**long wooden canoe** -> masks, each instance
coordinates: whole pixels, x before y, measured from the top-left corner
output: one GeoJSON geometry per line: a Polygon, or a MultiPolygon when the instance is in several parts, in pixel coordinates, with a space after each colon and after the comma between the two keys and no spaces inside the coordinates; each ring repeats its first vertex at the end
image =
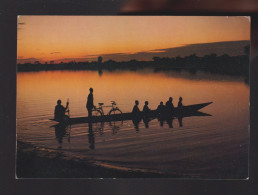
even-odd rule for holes
{"type": "MultiPolygon", "coordinates": [[[[160,117],[162,115],[155,110],[153,110],[148,113],[148,116],[144,116],[142,112],[137,116],[131,113],[126,113],[110,115],[98,116],[92,116],[91,121],[89,117],[82,117],[70,118],[62,122],[62,123],[69,124],[75,124],[93,122],[91,123],[102,122],[116,121],[127,120],[132,120],[136,118],[144,118],[142,117],[156,118],[160,117]]],[[[213,102],[209,102],[207,103],[198,104],[192,105],[184,106],[180,108],[175,108],[173,112],[168,115],[170,116],[164,115],[161,117],[182,117],[197,116],[211,116],[211,115],[201,112],[197,111],[202,108],[207,106],[213,102]]],[[[54,119],[50,119],[50,120],[55,121],[54,119]]]]}

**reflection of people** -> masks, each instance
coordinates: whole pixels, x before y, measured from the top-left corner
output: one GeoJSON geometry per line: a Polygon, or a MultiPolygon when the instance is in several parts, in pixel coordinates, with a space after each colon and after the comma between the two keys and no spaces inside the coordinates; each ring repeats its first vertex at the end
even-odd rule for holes
{"type": "Polygon", "coordinates": [[[169,128],[173,128],[173,117],[168,117],[166,120],[169,127],[169,128]]]}
{"type": "Polygon", "coordinates": [[[87,101],[86,107],[88,111],[88,117],[90,117],[91,119],[92,115],[92,109],[94,108],[93,99],[93,88],[90,88],[89,90],[90,92],[88,96],[87,101]]]}
{"type": "Polygon", "coordinates": [[[62,143],[63,139],[63,137],[67,135],[66,129],[67,131],[67,126],[62,124],[57,124],[55,127],[55,134],[56,138],[60,144],[62,143]]]}
{"type": "Polygon", "coordinates": [[[89,132],[88,136],[89,146],[90,149],[95,149],[95,141],[94,134],[92,128],[92,124],[93,123],[89,122],[89,132]]]}
{"type": "Polygon", "coordinates": [[[183,117],[181,116],[179,117],[178,118],[179,126],[182,127],[183,127],[183,125],[182,121],[183,117]]]}
{"type": "Polygon", "coordinates": [[[132,120],[133,123],[135,128],[136,132],[139,132],[139,124],[141,120],[141,118],[139,117],[134,117],[132,120]]]}
{"type": "Polygon", "coordinates": [[[145,125],[145,128],[149,128],[149,123],[150,119],[147,117],[143,117],[143,121],[145,125]]]}
{"type": "Polygon", "coordinates": [[[145,101],[145,104],[143,108],[143,114],[144,116],[149,115],[147,114],[151,111],[150,110],[148,106],[148,101],[145,101]]]}
{"type": "Polygon", "coordinates": [[[182,107],[183,106],[182,101],[182,97],[180,97],[179,100],[178,104],[178,108],[182,107]]]}
{"type": "Polygon", "coordinates": [[[163,126],[163,119],[159,119],[160,125],[162,128],[163,126]]]}
{"type": "Polygon", "coordinates": [[[173,98],[171,96],[168,101],[166,103],[166,110],[168,114],[171,114],[173,112],[174,106],[172,102],[173,98]]]}
{"type": "Polygon", "coordinates": [[[54,118],[55,120],[60,122],[64,120],[65,118],[65,113],[68,107],[69,103],[70,102],[67,102],[66,107],[62,106],[61,104],[61,100],[59,100],[58,99],[57,104],[55,107],[54,118]]]}
{"type": "Polygon", "coordinates": [[[140,113],[140,111],[138,107],[139,103],[139,101],[137,100],[135,100],[135,104],[133,108],[132,112],[134,115],[135,116],[139,115],[140,113]]]}

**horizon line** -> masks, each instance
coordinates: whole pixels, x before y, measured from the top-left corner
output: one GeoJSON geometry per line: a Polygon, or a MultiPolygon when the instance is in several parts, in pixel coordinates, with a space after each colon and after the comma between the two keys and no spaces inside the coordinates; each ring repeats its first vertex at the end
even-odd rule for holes
{"type": "MultiPolygon", "coordinates": [[[[45,62],[58,61],[56,62],[67,61],[63,63],[65,63],[73,61],[76,62],[84,62],[82,61],[77,61],[80,60],[89,60],[95,58],[96,58],[97,61],[97,58],[101,56],[115,55],[119,56],[118,55],[122,56],[123,55],[129,55],[146,54],[165,53],[167,50],[172,49],[186,48],[187,47],[199,45],[206,45],[220,43],[228,43],[245,42],[249,42],[249,46],[250,44],[250,38],[249,40],[245,40],[227,41],[210,42],[202,43],[184,44],[182,44],[182,46],[173,47],[169,47],[156,49],[149,50],[137,52],[131,52],[125,53],[121,52],[117,53],[104,53],[92,55],[88,55],[84,57],[80,57],[76,58],[77,57],[71,58],[67,58],[55,59],[44,60],[40,58],[33,57],[27,58],[18,58],[20,56],[17,56],[17,65],[18,63],[18,61],[26,61],[33,60],[34,62],[36,61],[45,62]]],[[[145,60],[138,60],[141,61],[147,61],[145,60]]],[[[124,60],[120,60],[121,63],[124,60]]],[[[27,63],[29,62],[25,62],[22,64],[27,63]]],[[[194,50],[192,54],[196,53],[194,52],[194,50]]],[[[93,60],[90,61],[93,62],[93,60]]],[[[60,53],[62,52],[57,52],[60,53]]],[[[108,59],[111,60],[113,59],[108,59]]]]}

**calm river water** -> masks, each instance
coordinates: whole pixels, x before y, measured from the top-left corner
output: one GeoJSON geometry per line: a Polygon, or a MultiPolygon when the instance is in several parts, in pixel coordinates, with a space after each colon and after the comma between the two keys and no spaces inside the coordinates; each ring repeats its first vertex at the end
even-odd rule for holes
{"type": "MultiPolygon", "coordinates": [[[[207,73],[198,72],[194,75],[186,72],[164,72],[154,73],[148,70],[134,72],[124,71],[104,72],[100,74],[96,71],[50,71],[17,73],[17,139],[24,142],[33,144],[43,150],[62,152],[68,159],[79,158],[103,166],[126,170],[136,170],[177,175],[182,178],[235,179],[243,179],[248,177],[249,116],[249,85],[244,82],[244,78],[214,75],[207,73]],[[147,129],[143,122],[138,123],[140,128],[136,129],[132,121],[105,123],[94,123],[90,131],[87,123],[63,127],[55,126],[56,122],[48,120],[53,117],[56,100],[61,99],[64,106],[69,97],[71,117],[88,116],[85,106],[90,87],[94,88],[94,103],[102,102],[106,105],[110,105],[110,101],[114,100],[123,112],[131,112],[135,99],[140,101],[139,109],[143,109],[144,101],[148,100],[150,109],[156,109],[160,101],[166,102],[170,96],[174,98],[173,102],[176,107],[179,96],[183,97],[183,104],[187,105],[208,102],[214,103],[200,110],[213,116],[196,116],[183,118],[181,127],[176,117],[173,121],[171,129],[165,121],[162,127],[156,119],[150,121],[147,129]]],[[[107,113],[110,108],[105,108],[104,112],[107,113]]]]}

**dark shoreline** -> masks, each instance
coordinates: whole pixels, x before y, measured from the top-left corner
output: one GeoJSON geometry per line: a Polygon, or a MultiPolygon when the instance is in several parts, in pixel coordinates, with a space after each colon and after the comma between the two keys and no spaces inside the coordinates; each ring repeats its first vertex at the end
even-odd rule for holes
{"type": "Polygon", "coordinates": [[[222,170],[218,171],[218,167],[214,167],[203,175],[190,173],[186,174],[180,173],[169,173],[171,174],[154,172],[144,172],[140,170],[134,170],[121,167],[121,169],[114,167],[97,165],[89,160],[76,158],[70,159],[67,158],[62,151],[48,151],[25,142],[17,141],[16,172],[17,179],[36,178],[70,178],[93,179],[99,179],[103,178],[107,179],[124,178],[153,178],[188,179],[235,179],[246,180],[248,177],[248,157],[243,154],[229,164],[234,167],[225,166],[222,170]]]}
{"type": "Polygon", "coordinates": [[[17,72],[33,72],[42,71],[65,70],[87,70],[98,71],[100,75],[104,71],[111,71],[121,70],[134,71],[146,69],[151,69],[155,72],[166,71],[172,70],[180,72],[181,71],[187,71],[194,74],[198,71],[202,71],[214,74],[218,74],[236,76],[242,76],[249,77],[249,55],[229,56],[226,54],[219,56],[215,54],[206,55],[202,57],[198,57],[196,54],[192,54],[183,58],[179,56],[174,58],[170,58],[166,57],[163,58],[159,57],[153,57],[153,61],[138,61],[134,59],[127,61],[118,62],[110,60],[104,62],[100,61],[86,62],[70,62],[66,63],[62,62],[58,63],[42,64],[40,62],[36,62],[33,64],[29,63],[21,64],[17,64],[17,72]]]}
{"type": "Polygon", "coordinates": [[[164,174],[135,171],[130,170],[128,171],[113,169],[95,165],[89,162],[77,159],[71,160],[66,159],[62,158],[62,154],[60,152],[50,151],[43,151],[36,147],[30,144],[19,141],[17,141],[17,147],[16,170],[16,174],[17,178],[81,178],[143,178],[178,178],[183,177],[178,175],[170,175],[164,174]]]}

